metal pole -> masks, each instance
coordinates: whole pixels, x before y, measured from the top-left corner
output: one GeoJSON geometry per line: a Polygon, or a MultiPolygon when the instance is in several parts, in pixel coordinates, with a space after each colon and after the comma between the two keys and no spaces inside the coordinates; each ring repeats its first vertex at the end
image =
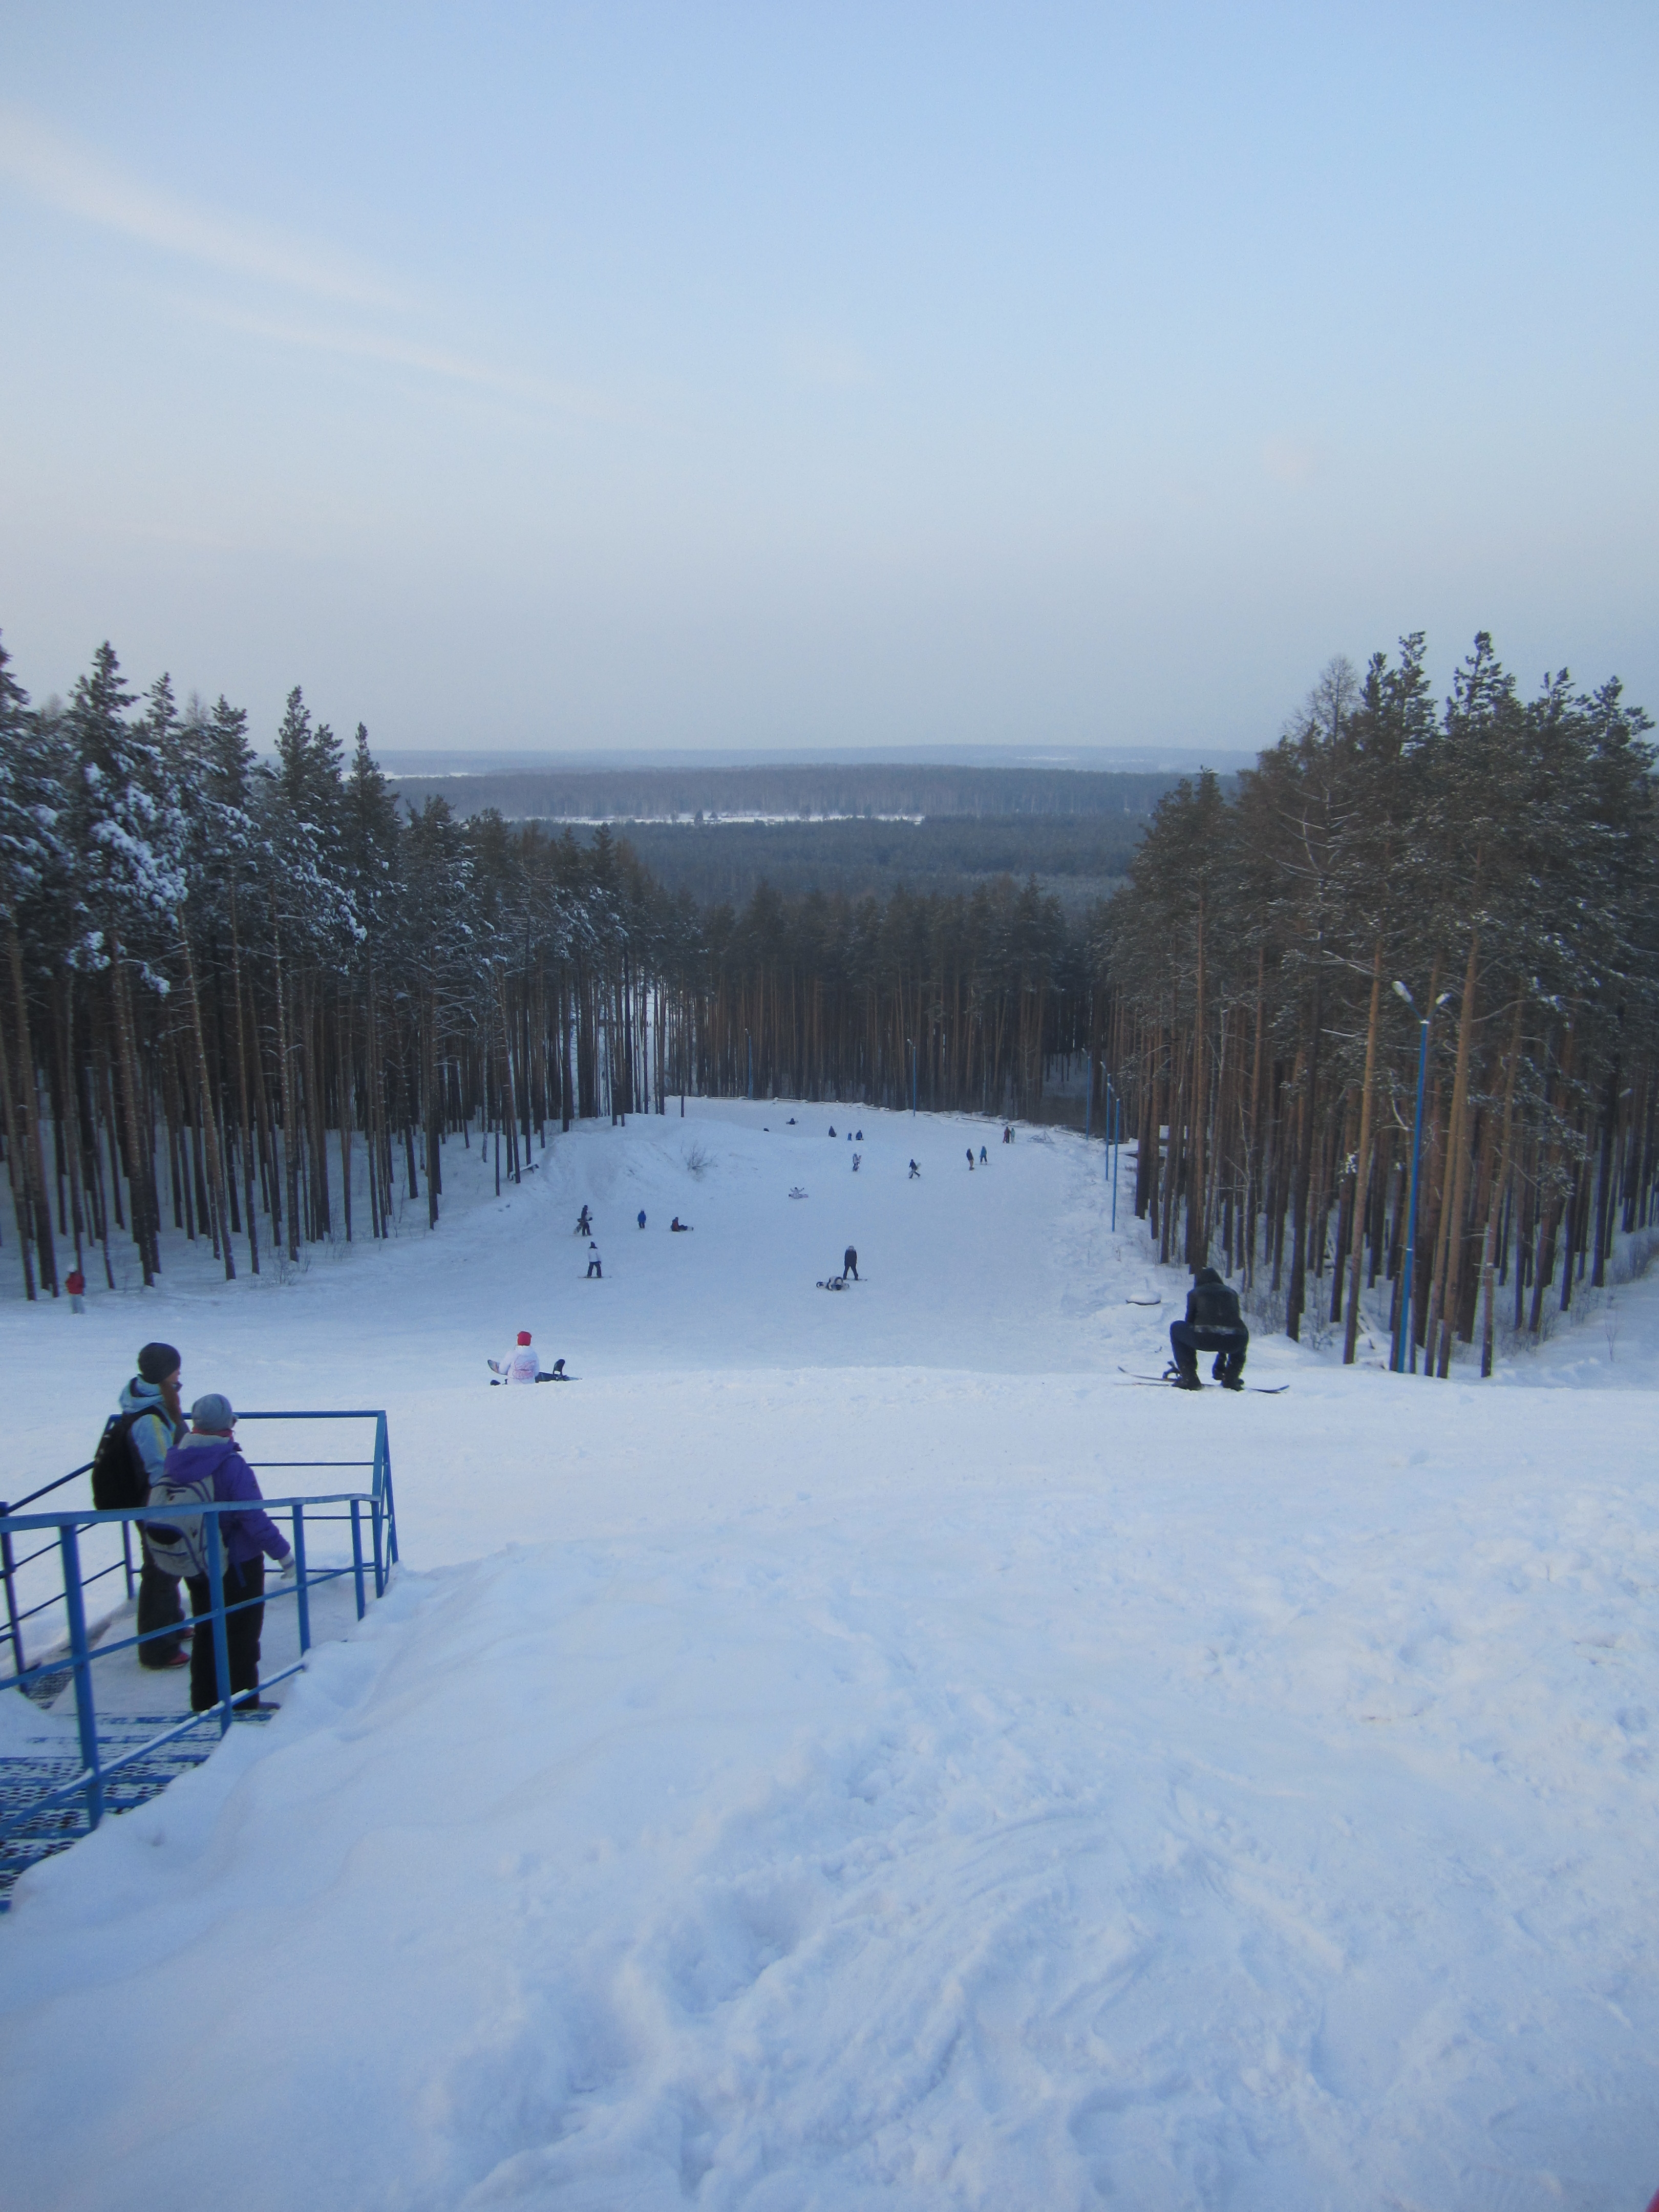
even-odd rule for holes
{"type": "Polygon", "coordinates": [[[1091,1059],[1088,1064],[1087,1077],[1085,1086],[1085,1136],[1086,1144],[1091,1135],[1091,1119],[1094,1070],[1094,1064],[1091,1059]]]}
{"type": "Polygon", "coordinates": [[[131,1524],[125,1521],[121,1523],[126,1596],[131,1600],[134,1595],[134,1581],[131,1554],[131,1524]]]}
{"type": "Polygon", "coordinates": [[[296,1503],[293,1510],[293,1546],[295,1565],[296,1600],[300,1649],[302,1656],[308,1650],[311,1643],[303,1516],[303,1504],[296,1503]]]}
{"type": "MultiPolygon", "coordinates": [[[[15,1583],[15,1559],[10,1533],[0,1531],[0,1569],[3,1573],[9,1626],[8,1633],[14,1650],[15,1671],[20,1677],[24,1670],[24,1650],[17,1607],[15,1583]]],[[[9,1510],[3,1503],[0,1503],[0,1518],[9,1510]]]]}
{"type": "Polygon", "coordinates": [[[103,1796],[76,1531],[72,1523],[62,1526],[59,1535],[64,1599],[70,1627],[78,1732],[82,1767],[87,1775],[86,1795],[89,1826],[95,1829],[103,1816],[103,1796]]]}
{"type": "Polygon", "coordinates": [[[377,1417],[376,1453],[386,1517],[387,1547],[390,1564],[396,1565],[399,1558],[386,1420],[383,1413],[377,1417]]]}
{"type": "Polygon", "coordinates": [[[359,1499],[354,1495],[350,1502],[350,1516],[357,1616],[361,1621],[367,1613],[359,1499]]]}
{"type": "Polygon", "coordinates": [[[1122,1101],[1114,1091],[1112,1105],[1114,1133],[1112,1153],[1112,1183],[1111,1229],[1115,1231],[1121,1158],[1121,1134],[1122,1114],[1122,1101]]]}
{"type": "Polygon", "coordinates": [[[1406,1371],[1408,1355],[1411,1372],[1415,1372],[1415,1344],[1412,1307],[1414,1285],[1414,1250],[1419,1164],[1430,1022],[1427,1016],[1420,1018],[1419,1070],[1408,1193],[1407,1224],[1400,1313],[1400,1335],[1394,1364],[1395,1371],[1406,1371]]]}
{"type": "Polygon", "coordinates": [[[231,1686],[224,1594],[224,1552],[218,1514],[210,1512],[203,1516],[207,1527],[207,1548],[211,1601],[211,1631],[217,1676],[218,1705],[222,1738],[228,1732],[232,1722],[231,1686]]]}
{"type": "Polygon", "coordinates": [[[754,1094],[753,1088],[752,1041],[747,1030],[745,1035],[748,1056],[748,1098],[752,1102],[754,1094]]]}

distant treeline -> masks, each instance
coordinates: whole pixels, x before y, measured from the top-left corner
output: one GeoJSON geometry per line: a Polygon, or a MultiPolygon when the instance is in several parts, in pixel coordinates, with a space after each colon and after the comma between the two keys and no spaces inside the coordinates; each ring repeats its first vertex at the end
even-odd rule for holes
{"type": "Polygon", "coordinates": [[[1111,816],[1145,818],[1176,778],[1169,773],[1103,773],[1061,769],[854,764],[842,765],[526,771],[461,776],[399,776],[394,781],[410,813],[437,795],[461,817],[493,810],[509,820],[662,821],[699,815],[1033,817],[1111,816]]]}
{"type": "Polygon", "coordinates": [[[1049,888],[1076,884],[1085,896],[1103,897],[1127,872],[1151,816],[1106,815],[928,817],[921,821],[836,821],[810,823],[719,823],[696,828],[632,822],[619,832],[653,877],[671,891],[688,893],[701,904],[743,903],[762,884],[793,897],[816,891],[855,898],[887,896],[902,884],[916,890],[966,890],[999,875],[1036,877],[1049,888]]]}

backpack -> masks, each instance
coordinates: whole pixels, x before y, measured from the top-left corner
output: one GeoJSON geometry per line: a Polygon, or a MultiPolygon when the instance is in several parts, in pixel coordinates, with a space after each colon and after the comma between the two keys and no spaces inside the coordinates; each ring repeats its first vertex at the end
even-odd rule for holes
{"type": "Polygon", "coordinates": [[[173,1425],[160,1399],[131,1410],[112,1415],[105,1425],[89,1468],[94,1508],[99,1511],[126,1510],[144,1506],[149,1498],[148,1473],[131,1437],[135,1422],[157,1413],[167,1425],[171,1443],[173,1425]]]}
{"type": "Polygon", "coordinates": [[[168,1518],[162,1522],[147,1520],[143,1525],[151,1560],[164,1572],[183,1577],[204,1577],[209,1573],[207,1540],[200,1507],[215,1502],[215,1477],[212,1465],[201,1476],[167,1472],[150,1487],[148,1504],[167,1508],[168,1518]]]}

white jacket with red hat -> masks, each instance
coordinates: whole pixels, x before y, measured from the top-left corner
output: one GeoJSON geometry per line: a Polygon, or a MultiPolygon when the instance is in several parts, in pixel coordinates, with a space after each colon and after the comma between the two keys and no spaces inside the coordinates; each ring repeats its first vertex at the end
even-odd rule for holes
{"type": "Polygon", "coordinates": [[[508,1382],[535,1383],[538,1371],[538,1358],[533,1348],[530,1332],[520,1331],[515,1349],[505,1362],[498,1365],[494,1362],[489,1363],[493,1369],[508,1382]]]}

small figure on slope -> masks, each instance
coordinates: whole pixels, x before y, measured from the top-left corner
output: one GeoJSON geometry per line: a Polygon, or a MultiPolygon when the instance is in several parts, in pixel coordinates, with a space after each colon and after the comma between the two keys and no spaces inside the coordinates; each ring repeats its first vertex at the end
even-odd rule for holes
{"type": "Polygon", "coordinates": [[[908,1179],[920,1179],[921,1170],[915,1158],[911,1158],[908,1162],[908,1179]]]}
{"type": "Polygon", "coordinates": [[[970,1145],[966,1151],[967,1161],[970,1172],[974,1171],[975,1163],[973,1150],[970,1145]]]}
{"type": "Polygon", "coordinates": [[[640,1231],[643,1231],[647,1224],[647,1215],[645,1210],[641,1207],[637,1215],[637,1224],[640,1231]]]}
{"type": "Polygon", "coordinates": [[[591,1237],[592,1231],[590,1207],[585,1203],[580,1212],[574,1233],[579,1236],[591,1237]]]}
{"type": "Polygon", "coordinates": [[[858,1280],[857,1255],[855,1249],[849,1245],[844,1252],[842,1273],[844,1278],[849,1277],[854,1280],[858,1280]]]}
{"type": "Polygon", "coordinates": [[[861,1153],[855,1152],[853,1156],[852,1167],[854,1173],[859,1172],[861,1158],[861,1153]]]}
{"type": "Polygon", "coordinates": [[[1170,1323],[1170,1334],[1176,1386],[1188,1389],[1202,1389],[1196,1364],[1200,1352],[1213,1353],[1212,1376],[1229,1389],[1243,1389],[1242,1376],[1249,1342],[1249,1332],[1242,1319],[1237,1295],[1212,1267],[1200,1268],[1188,1297],[1185,1319],[1170,1323]]]}
{"type": "Polygon", "coordinates": [[[602,1267],[599,1251],[596,1242],[590,1239],[587,1249],[587,1265],[586,1279],[602,1279],[602,1267]]]}
{"type": "Polygon", "coordinates": [[[691,1225],[682,1223],[677,1214],[671,1221],[671,1233],[690,1233],[691,1225]]]}
{"type": "Polygon", "coordinates": [[[538,1358],[533,1348],[531,1332],[522,1330],[518,1333],[514,1351],[501,1364],[491,1358],[488,1363],[492,1373],[509,1383],[535,1383],[538,1378],[538,1358]]]}
{"type": "Polygon", "coordinates": [[[985,1146],[982,1143],[979,1153],[979,1164],[982,1165],[988,1164],[987,1151],[985,1146]]]}

